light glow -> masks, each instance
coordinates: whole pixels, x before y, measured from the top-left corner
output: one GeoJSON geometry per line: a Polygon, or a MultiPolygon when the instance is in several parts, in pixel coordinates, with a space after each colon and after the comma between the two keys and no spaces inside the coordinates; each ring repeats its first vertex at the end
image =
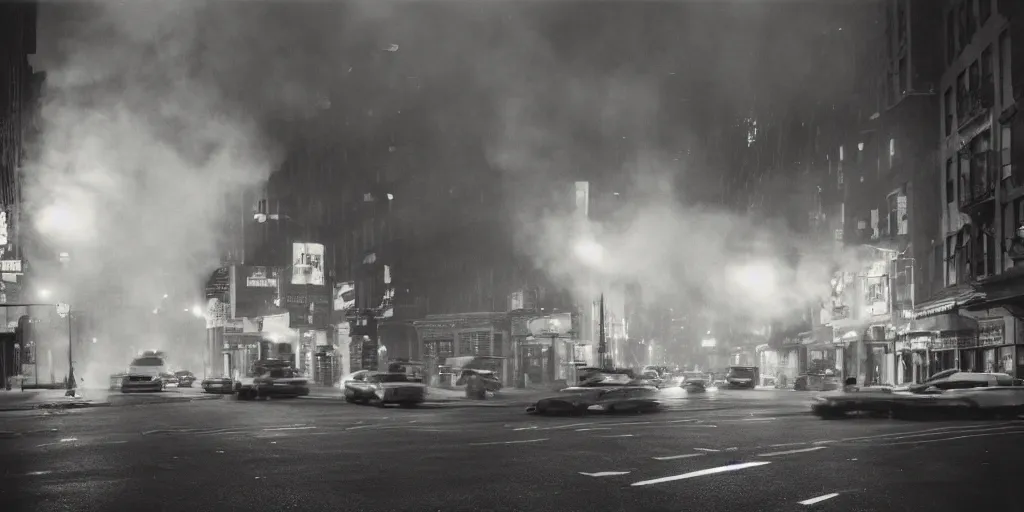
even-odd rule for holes
{"type": "Polygon", "coordinates": [[[592,267],[598,267],[603,264],[605,253],[604,248],[594,240],[580,240],[575,244],[573,248],[575,256],[585,265],[592,267]]]}
{"type": "Polygon", "coordinates": [[[732,276],[732,280],[735,285],[739,287],[741,291],[758,299],[765,299],[774,295],[777,290],[777,280],[774,268],[769,263],[751,263],[739,267],[734,270],[732,276]]]}

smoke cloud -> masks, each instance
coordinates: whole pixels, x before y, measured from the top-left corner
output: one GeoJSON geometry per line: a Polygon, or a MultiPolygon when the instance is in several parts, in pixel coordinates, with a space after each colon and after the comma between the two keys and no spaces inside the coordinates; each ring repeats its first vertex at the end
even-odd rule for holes
{"type": "MultiPolygon", "coordinates": [[[[196,371],[202,369],[205,324],[190,311],[193,305],[202,302],[202,281],[219,262],[226,197],[263,183],[279,163],[280,149],[265,130],[268,120],[286,115],[302,115],[317,107],[318,97],[303,59],[288,58],[290,53],[307,50],[297,30],[281,30],[280,13],[257,4],[245,4],[246,9],[226,9],[227,2],[107,2],[43,5],[40,24],[41,49],[38,63],[48,73],[41,104],[41,135],[35,146],[24,189],[27,212],[38,239],[32,261],[55,261],[57,252],[68,252],[67,269],[37,267],[36,290],[45,289],[56,299],[91,311],[95,341],[87,339],[76,357],[76,371],[90,386],[105,385],[108,374],[125,369],[133,353],[146,349],[166,350],[171,364],[196,371]]],[[[67,366],[55,362],[57,378],[62,378],[67,366]]]]}

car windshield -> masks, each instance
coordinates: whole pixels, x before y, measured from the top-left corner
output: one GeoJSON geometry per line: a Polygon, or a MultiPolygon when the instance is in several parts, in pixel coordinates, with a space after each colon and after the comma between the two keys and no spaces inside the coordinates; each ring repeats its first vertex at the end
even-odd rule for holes
{"type": "Polygon", "coordinates": [[[390,373],[386,374],[380,374],[371,376],[368,380],[375,383],[389,383],[406,382],[410,382],[408,376],[403,373],[390,373]]]}
{"type": "Polygon", "coordinates": [[[753,378],[754,374],[753,370],[749,368],[731,368],[729,371],[729,377],[736,378],[753,378]]]}
{"type": "Polygon", "coordinates": [[[131,366],[156,367],[164,366],[164,362],[161,358],[155,357],[143,357],[134,359],[131,363],[131,366]]]}

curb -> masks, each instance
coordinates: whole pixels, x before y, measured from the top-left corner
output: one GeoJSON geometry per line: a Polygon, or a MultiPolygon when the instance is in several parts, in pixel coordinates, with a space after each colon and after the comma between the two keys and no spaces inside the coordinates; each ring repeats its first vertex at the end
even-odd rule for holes
{"type": "Polygon", "coordinates": [[[0,408],[0,412],[11,412],[36,410],[67,409],[78,409],[100,407],[107,407],[113,405],[109,402],[50,402],[46,403],[40,403],[21,406],[4,407],[0,408]]]}

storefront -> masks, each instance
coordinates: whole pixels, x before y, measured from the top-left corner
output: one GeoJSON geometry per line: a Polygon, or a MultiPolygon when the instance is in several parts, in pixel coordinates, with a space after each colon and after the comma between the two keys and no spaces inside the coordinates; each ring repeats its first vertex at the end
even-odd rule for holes
{"type": "Polygon", "coordinates": [[[934,338],[930,333],[909,333],[899,336],[896,342],[896,385],[924,382],[930,374],[928,347],[934,338]]]}
{"type": "Polygon", "coordinates": [[[498,371],[500,377],[506,386],[513,386],[509,320],[506,313],[479,313],[450,314],[442,315],[429,315],[424,319],[412,321],[413,326],[417,332],[427,381],[432,382],[451,371],[449,360],[454,358],[469,357],[495,357],[504,358],[498,371]]]}
{"type": "Polygon", "coordinates": [[[977,336],[976,331],[944,331],[938,333],[933,339],[928,349],[929,353],[928,369],[932,375],[946,370],[957,369],[964,371],[975,371],[975,350],[977,346],[977,336]]]}

